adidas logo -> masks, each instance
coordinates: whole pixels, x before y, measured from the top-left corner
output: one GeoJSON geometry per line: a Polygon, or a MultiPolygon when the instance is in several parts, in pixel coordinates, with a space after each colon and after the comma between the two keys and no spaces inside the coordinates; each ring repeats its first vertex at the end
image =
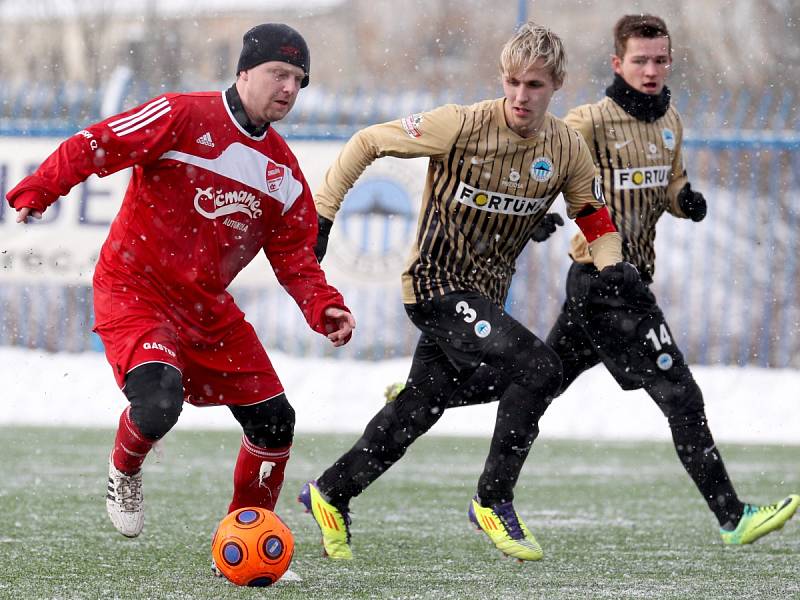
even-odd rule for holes
{"type": "Polygon", "coordinates": [[[210,133],[207,132],[202,135],[196,140],[197,143],[211,147],[215,147],[210,133]]]}

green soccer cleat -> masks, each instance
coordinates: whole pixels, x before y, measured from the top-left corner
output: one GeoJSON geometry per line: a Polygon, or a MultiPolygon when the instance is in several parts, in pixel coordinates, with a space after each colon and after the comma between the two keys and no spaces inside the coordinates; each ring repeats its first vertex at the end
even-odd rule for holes
{"type": "Polygon", "coordinates": [[[473,497],[468,512],[469,519],[478,530],[483,531],[500,551],[509,556],[516,558],[520,561],[536,561],[543,559],[543,551],[533,535],[528,529],[515,510],[511,501],[495,505],[490,508],[481,506],[477,499],[473,497]]]}
{"type": "Polygon", "coordinates": [[[350,519],[347,510],[341,511],[326,500],[316,485],[316,481],[309,481],[303,487],[298,497],[298,501],[306,507],[306,512],[311,513],[321,531],[324,550],[326,556],[332,559],[352,560],[353,556],[350,546],[350,533],[349,529],[350,519]]]}
{"type": "Polygon", "coordinates": [[[400,393],[405,387],[405,382],[397,382],[391,384],[387,386],[384,392],[385,403],[388,404],[394,401],[400,393]]]}
{"type": "Polygon", "coordinates": [[[721,528],[720,533],[724,544],[740,545],[752,543],[770,532],[781,529],[784,525],[794,514],[800,504],[800,495],[792,494],[775,504],[761,506],[745,504],[743,515],[736,528],[730,532],[721,528]]]}

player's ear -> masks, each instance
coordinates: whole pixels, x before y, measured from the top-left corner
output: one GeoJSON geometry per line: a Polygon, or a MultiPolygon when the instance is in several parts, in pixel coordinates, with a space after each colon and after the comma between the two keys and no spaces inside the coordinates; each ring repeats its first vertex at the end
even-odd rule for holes
{"type": "Polygon", "coordinates": [[[610,55],[612,70],[617,74],[622,75],[622,67],[621,69],[622,62],[622,58],[614,54],[610,55]]]}

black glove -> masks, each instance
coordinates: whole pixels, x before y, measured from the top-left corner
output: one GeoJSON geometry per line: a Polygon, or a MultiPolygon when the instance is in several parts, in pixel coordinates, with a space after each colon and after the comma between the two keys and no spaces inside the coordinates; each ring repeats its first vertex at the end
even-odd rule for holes
{"type": "Polygon", "coordinates": [[[314,254],[320,264],[325,255],[327,250],[329,234],[333,224],[332,221],[318,214],[318,234],[316,243],[314,249],[314,254]]]}
{"type": "Polygon", "coordinates": [[[705,198],[701,193],[693,191],[689,183],[686,183],[684,187],[679,191],[677,199],[680,207],[684,214],[694,222],[698,222],[704,219],[707,212],[707,206],[705,198]]]}
{"type": "Polygon", "coordinates": [[[594,295],[600,304],[608,306],[620,306],[624,305],[636,308],[648,308],[655,304],[655,299],[648,287],[644,284],[638,271],[635,266],[627,262],[621,262],[606,267],[600,271],[592,284],[594,295]]]}
{"type": "Polygon", "coordinates": [[[536,226],[531,235],[531,239],[536,242],[543,242],[549,238],[556,230],[558,226],[563,226],[564,222],[560,214],[556,213],[547,213],[536,226]]]}

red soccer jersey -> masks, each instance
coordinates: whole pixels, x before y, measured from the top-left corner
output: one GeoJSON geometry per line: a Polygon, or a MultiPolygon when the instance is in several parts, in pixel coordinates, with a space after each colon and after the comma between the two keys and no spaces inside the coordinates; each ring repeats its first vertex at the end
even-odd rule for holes
{"type": "Polygon", "coordinates": [[[103,177],[133,165],[133,173],[120,210],[112,224],[95,269],[94,285],[109,291],[114,284],[126,284],[150,291],[179,323],[183,323],[210,342],[218,338],[231,323],[243,317],[226,289],[239,271],[263,248],[280,283],[297,302],[311,328],[324,334],[324,310],[330,306],[345,308],[341,295],[327,283],[313,252],[317,229],[316,212],[308,186],[296,160],[283,139],[271,127],[259,138],[246,133],[233,116],[222,92],[205,92],[188,94],[167,94],[82,130],[64,142],[33,174],[25,178],[7,195],[12,207],[42,210],[93,173],[103,177]]]}

